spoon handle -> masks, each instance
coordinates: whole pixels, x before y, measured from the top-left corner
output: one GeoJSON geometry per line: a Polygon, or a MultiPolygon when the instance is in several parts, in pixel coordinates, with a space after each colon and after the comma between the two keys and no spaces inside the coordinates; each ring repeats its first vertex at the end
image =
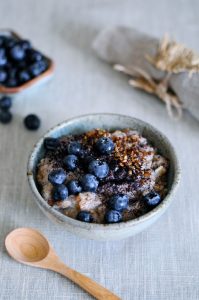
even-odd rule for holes
{"type": "Polygon", "coordinates": [[[50,269],[59,273],[63,275],[78,285],[90,294],[97,299],[102,300],[120,300],[122,299],[115,295],[110,291],[94,281],[88,277],[70,268],[63,263],[61,262],[57,262],[57,263],[52,266],[52,264],[50,269]]]}

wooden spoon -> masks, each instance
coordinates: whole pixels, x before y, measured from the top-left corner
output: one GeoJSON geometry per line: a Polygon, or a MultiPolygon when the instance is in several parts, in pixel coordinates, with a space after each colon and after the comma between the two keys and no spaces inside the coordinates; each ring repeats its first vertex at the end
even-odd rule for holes
{"type": "Polygon", "coordinates": [[[97,299],[104,300],[121,300],[120,298],[88,277],[70,268],[63,263],[56,254],[46,238],[42,234],[36,230],[29,228],[20,228],[16,229],[7,235],[5,242],[6,248],[11,257],[20,262],[28,265],[42,268],[52,270],[61,274],[65,276],[69,279],[74,282],[90,294],[97,299]]]}

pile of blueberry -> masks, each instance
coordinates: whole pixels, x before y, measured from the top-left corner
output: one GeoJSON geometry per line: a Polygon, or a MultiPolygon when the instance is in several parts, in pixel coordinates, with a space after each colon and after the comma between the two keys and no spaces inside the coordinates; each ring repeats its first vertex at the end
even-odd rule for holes
{"type": "MultiPolygon", "coordinates": [[[[76,195],[82,191],[87,192],[96,192],[99,184],[100,180],[104,178],[108,175],[109,171],[109,167],[107,163],[103,161],[89,157],[85,157],[84,152],[80,143],[75,141],[68,144],[68,155],[64,157],[63,162],[65,168],[63,170],[62,168],[51,171],[48,177],[49,182],[54,186],[53,197],[54,201],[64,200],[70,195],[76,195]],[[82,157],[84,157],[84,161],[87,160],[88,164],[87,168],[88,172],[84,175],[82,177],[80,181],[76,180],[71,180],[66,186],[64,183],[67,177],[66,171],[72,171],[76,169],[79,164],[82,157]]],[[[128,207],[129,198],[125,195],[115,195],[109,199],[108,204],[108,210],[105,216],[105,223],[114,223],[118,222],[122,220],[121,212],[128,207]]],[[[115,146],[113,142],[110,138],[102,137],[96,143],[95,147],[97,151],[100,155],[107,155],[111,154],[115,146]]],[[[54,138],[46,138],[44,141],[44,145],[47,150],[55,150],[60,144],[58,139],[54,138]]],[[[86,222],[92,222],[93,220],[92,215],[86,211],[82,211],[77,215],[77,219],[86,222]]]]}
{"type": "Polygon", "coordinates": [[[48,69],[48,62],[46,58],[38,51],[33,48],[29,40],[20,40],[12,36],[6,36],[0,35],[0,84],[9,87],[16,87],[21,85],[26,82],[30,81],[31,79],[36,77],[48,69]]]}
{"type": "MultiPolygon", "coordinates": [[[[82,148],[82,146],[77,140],[69,143],[67,151],[68,153],[63,160],[64,168],[55,169],[49,173],[48,178],[49,182],[54,186],[53,195],[53,200],[58,201],[65,200],[70,195],[76,195],[82,192],[96,192],[100,181],[108,175],[109,171],[109,167],[106,162],[89,156],[87,158],[85,152],[82,148]],[[66,186],[64,183],[67,177],[67,171],[74,171],[80,163],[82,158],[88,163],[87,167],[88,173],[83,175],[80,181],[76,180],[71,180],[66,186]]],[[[107,211],[104,218],[105,223],[117,223],[122,221],[122,212],[129,207],[129,197],[124,194],[115,194],[107,200],[107,211]]],[[[112,140],[106,137],[103,137],[98,139],[95,145],[95,148],[100,155],[107,155],[111,154],[115,146],[112,140]]],[[[46,138],[44,141],[44,149],[53,151],[57,149],[60,145],[59,139],[55,138],[46,138]]],[[[143,200],[150,206],[156,206],[160,201],[160,195],[154,192],[152,192],[145,196],[143,200]]],[[[92,222],[93,218],[89,211],[80,211],[77,217],[78,220],[86,222],[92,222]]]]}

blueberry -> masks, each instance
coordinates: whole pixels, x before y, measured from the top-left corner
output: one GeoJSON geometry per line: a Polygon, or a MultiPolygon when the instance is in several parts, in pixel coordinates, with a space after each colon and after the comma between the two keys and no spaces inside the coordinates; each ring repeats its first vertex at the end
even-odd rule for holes
{"type": "Polygon", "coordinates": [[[33,63],[35,64],[30,65],[28,69],[28,70],[32,77],[36,77],[40,75],[41,73],[40,69],[37,63],[33,63]]]}
{"type": "Polygon", "coordinates": [[[77,218],[76,216],[77,220],[85,222],[90,223],[93,221],[93,218],[91,214],[89,213],[91,212],[84,211],[80,211],[77,216],[77,218]]]}
{"type": "Polygon", "coordinates": [[[29,71],[32,76],[35,77],[39,76],[39,75],[45,71],[48,67],[48,65],[46,61],[42,60],[40,61],[38,61],[29,66],[29,71]]]}
{"type": "MultiPolygon", "coordinates": [[[[14,64],[17,69],[18,74],[20,71],[27,71],[27,64],[25,60],[21,60],[23,61],[16,61],[14,64]]],[[[11,68],[13,68],[12,65],[11,68]]]]}
{"type": "Polygon", "coordinates": [[[24,70],[22,70],[18,72],[17,76],[20,83],[24,83],[30,80],[31,78],[31,77],[28,71],[24,70]]]}
{"type": "Polygon", "coordinates": [[[81,193],[82,189],[81,185],[80,185],[79,181],[75,180],[71,180],[68,184],[67,186],[68,188],[69,194],[75,195],[79,193],[81,193]]]}
{"type": "Polygon", "coordinates": [[[18,86],[18,83],[16,78],[11,78],[13,77],[9,78],[5,81],[4,85],[8,87],[12,87],[10,88],[18,86]]]}
{"type": "Polygon", "coordinates": [[[77,156],[76,156],[72,154],[68,155],[63,159],[63,162],[65,166],[68,171],[72,171],[76,169],[77,168],[78,160],[77,156]]]}
{"type": "Polygon", "coordinates": [[[10,68],[9,66],[8,74],[8,78],[11,79],[18,79],[16,78],[17,70],[16,68],[11,66],[10,68]]]}
{"type": "Polygon", "coordinates": [[[26,116],[24,120],[24,124],[27,129],[32,130],[37,130],[40,126],[41,122],[39,118],[39,117],[34,114],[29,114],[31,115],[26,116]]]}
{"type": "Polygon", "coordinates": [[[43,59],[39,62],[38,62],[42,71],[43,72],[47,70],[48,68],[48,61],[45,59],[43,59]]]}
{"type": "Polygon", "coordinates": [[[47,137],[49,138],[45,138],[44,141],[44,146],[46,150],[52,150],[52,151],[57,149],[58,147],[59,145],[60,147],[60,143],[59,139],[55,138],[47,137]]]}
{"type": "Polygon", "coordinates": [[[12,62],[7,62],[7,63],[4,67],[4,68],[7,72],[9,74],[11,72],[13,68],[13,64],[10,63],[12,62]]]}
{"type": "Polygon", "coordinates": [[[105,162],[104,162],[97,160],[92,160],[89,164],[88,169],[90,173],[95,175],[97,177],[101,179],[106,177],[108,175],[109,171],[109,167],[107,163],[105,162]]]}
{"type": "Polygon", "coordinates": [[[110,210],[108,211],[107,211],[104,218],[106,224],[107,223],[117,223],[121,221],[122,220],[122,216],[120,212],[115,210],[110,210]]]}
{"type": "Polygon", "coordinates": [[[122,211],[127,208],[129,203],[129,199],[127,195],[121,194],[115,194],[117,195],[113,195],[108,201],[108,207],[111,209],[119,211],[122,211]]]}
{"type": "Polygon", "coordinates": [[[10,123],[12,119],[12,114],[8,111],[1,111],[0,114],[0,122],[4,124],[10,123]]]}
{"type": "Polygon", "coordinates": [[[6,53],[5,48],[1,47],[0,48],[0,57],[2,57],[6,55],[6,53]]]}
{"type": "Polygon", "coordinates": [[[7,96],[3,96],[0,100],[0,108],[3,110],[9,110],[11,108],[12,104],[12,100],[11,98],[7,96]]]}
{"type": "Polygon", "coordinates": [[[54,189],[53,194],[53,198],[55,201],[64,200],[68,197],[68,190],[66,186],[62,184],[57,186],[54,189]]]}
{"type": "Polygon", "coordinates": [[[66,179],[67,176],[65,171],[64,170],[60,168],[61,169],[56,169],[50,172],[48,176],[48,179],[51,184],[55,185],[59,185],[63,184],[63,183],[66,179]]]}
{"type": "Polygon", "coordinates": [[[43,55],[38,51],[33,49],[27,49],[26,53],[27,55],[27,57],[29,61],[34,63],[35,62],[41,61],[43,59],[43,55]]]}
{"type": "Polygon", "coordinates": [[[5,80],[5,85],[11,87],[13,87],[18,86],[18,82],[16,74],[17,74],[17,69],[12,66],[8,66],[8,67],[6,66],[8,77],[6,81],[5,80]]]}
{"type": "Polygon", "coordinates": [[[25,50],[30,49],[31,48],[31,44],[29,40],[23,40],[19,41],[20,46],[25,50]]]}
{"type": "Polygon", "coordinates": [[[81,158],[83,164],[87,165],[87,169],[88,168],[88,164],[95,158],[91,155],[93,154],[88,151],[89,150],[83,149],[81,149],[79,153],[78,152],[78,157],[80,157],[80,160],[81,158]]]}
{"type": "Polygon", "coordinates": [[[8,49],[12,47],[16,44],[16,39],[15,39],[11,37],[5,37],[4,40],[4,44],[3,42],[4,47],[8,49]]]}
{"type": "Polygon", "coordinates": [[[100,137],[96,143],[96,148],[100,154],[108,154],[112,153],[112,150],[113,152],[115,146],[113,141],[109,138],[105,137],[101,137],[101,139],[100,137]]]}
{"type": "Polygon", "coordinates": [[[4,48],[0,48],[0,66],[2,66],[6,65],[7,61],[6,53],[4,48]]]}
{"type": "Polygon", "coordinates": [[[147,205],[151,206],[155,206],[159,204],[161,202],[161,198],[159,194],[157,192],[153,191],[151,191],[151,192],[144,196],[143,195],[143,199],[147,205]]]}
{"type": "Polygon", "coordinates": [[[10,48],[9,54],[11,58],[12,59],[17,61],[19,60],[23,60],[25,56],[25,52],[21,45],[18,43],[15,44],[15,45],[10,48]]]}
{"type": "Polygon", "coordinates": [[[7,72],[5,70],[1,69],[0,70],[0,83],[2,83],[6,81],[7,77],[7,72]]]}
{"type": "Polygon", "coordinates": [[[93,162],[93,156],[92,155],[88,155],[83,158],[83,162],[86,167],[87,169],[88,167],[88,166],[91,162],[92,160],[93,162]]]}
{"type": "Polygon", "coordinates": [[[83,176],[81,180],[81,184],[84,191],[91,192],[96,192],[97,188],[99,183],[97,179],[94,175],[91,174],[87,174],[83,176]]]}
{"type": "Polygon", "coordinates": [[[5,36],[0,36],[0,47],[3,46],[5,40],[5,36]]]}
{"type": "Polygon", "coordinates": [[[81,150],[81,144],[79,142],[75,141],[74,142],[70,142],[68,146],[68,153],[70,154],[79,155],[79,154],[81,150]]]}

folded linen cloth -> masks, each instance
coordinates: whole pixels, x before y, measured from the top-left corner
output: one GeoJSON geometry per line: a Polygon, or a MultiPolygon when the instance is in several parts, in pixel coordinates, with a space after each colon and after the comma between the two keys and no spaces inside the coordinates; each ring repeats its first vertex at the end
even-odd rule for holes
{"type": "MultiPolygon", "coordinates": [[[[117,65],[124,67],[130,75],[136,74],[136,70],[140,70],[147,76],[149,75],[153,80],[161,82],[168,72],[162,71],[153,65],[146,57],[147,56],[152,58],[157,55],[160,45],[160,41],[157,39],[135,29],[126,27],[119,26],[103,30],[95,39],[93,43],[93,48],[98,56],[98,57],[112,65],[117,65]]],[[[190,76],[190,74],[187,70],[179,73],[171,73],[168,80],[168,85],[172,90],[182,104],[183,109],[187,109],[191,114],[199,120],[199,73],[195,73],[190,76]]],[[[132,85],[136,86],[133,82],[132,85]]]]}

